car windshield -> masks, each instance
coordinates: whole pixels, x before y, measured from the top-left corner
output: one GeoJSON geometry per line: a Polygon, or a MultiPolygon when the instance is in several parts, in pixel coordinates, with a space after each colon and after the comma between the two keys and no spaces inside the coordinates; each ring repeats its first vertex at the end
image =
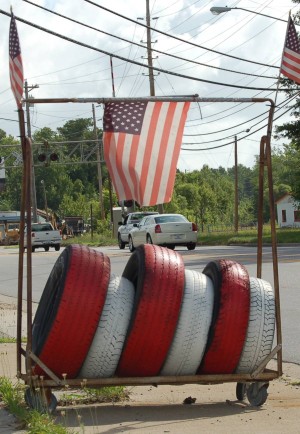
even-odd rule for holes
{"type": "Polygon", "coordinates": [[[166,223],[174,223],[183,222],[187,222],[187,221],[184,216],[178,215],[167,215],[163,216],[155,217],[155,221],[157,224],[166,223]]]}

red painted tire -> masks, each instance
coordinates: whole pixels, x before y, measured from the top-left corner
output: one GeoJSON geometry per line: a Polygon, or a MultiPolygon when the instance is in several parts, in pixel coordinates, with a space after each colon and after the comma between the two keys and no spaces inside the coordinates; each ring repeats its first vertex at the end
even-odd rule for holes
{"type": "Polygon", "coordinates": [[[119,376],[153,376],[158,375],[163,365],[173,338],[179,316],[184,289],[184,265],[182,257],[177,253],[169,249],[149,244],[145,244],[137,248],[130,258],[122,275],[133,283],[136,291],[132,316],[124,346],[116,373],[119,376]]]}
{"type": "MultiPolygon", "coordinates": [[[[37,310],[33,324],[33,334],[32,347],[33,351],[60,379],[63,374],[67,374],[67,379],[76,377],[86,356],[95,333],[105,300],[110,277],[110,259],[102,253],[88,247],[79,245],[70,245],[65,249],[56,262],[48,279],[37,310]]],[[[37,375],[45,374],[37,364],[32,371],[37,375]]]]}
{"type": "Polygon", "coordinates": [[[250,281],[248,273],[244,266],[234,261],[221,259],[223,260],[215,261],[208,264],[202,272],[212,279],[214,285],[215,297],[212,322],[209,333],[205,353],[200,366],[197,372],[200,374],[228,374],[234,372],[238,364],[242,352],[247,330],[250,308],[250,281]]]}

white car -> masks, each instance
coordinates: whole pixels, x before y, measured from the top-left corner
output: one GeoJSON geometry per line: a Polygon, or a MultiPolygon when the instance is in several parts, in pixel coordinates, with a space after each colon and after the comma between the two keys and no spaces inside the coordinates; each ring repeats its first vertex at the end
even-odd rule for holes
{"type": "Polygon", "coordinates": [[[133,227],[130,231],[128,236],[129,248],[130,252],[134,251],[137,246],[147,243],[163,246],[173,249],[177,246],[186,246],[190,250],[194,250],[196,246],[198,229],[196,224],[188,221],[182,214],[158,214],[145,217],[138,223],[133,225],[133,227]]]}

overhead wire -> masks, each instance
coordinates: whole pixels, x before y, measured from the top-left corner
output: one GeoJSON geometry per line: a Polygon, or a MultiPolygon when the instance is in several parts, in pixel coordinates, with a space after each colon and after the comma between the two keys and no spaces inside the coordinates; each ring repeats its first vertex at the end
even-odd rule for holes
{"type": "MultiPolygon", "coordinates": [[[[107,51],[102,49],[97,48],[88,44],[80,42],[74,39],[45,28],[23,19],[16,16],[14,16],[16,20],[50,34],[80,46],[99,52],[103,53],[108,55],[140,66],[145,66],[140,62],[134,60],[128,59],[124,57],[107,51]]],[[[210,80],[202,79],[198,77],[190,76],[183,74],[176,73],[169,70],[163,69],[158,68],[153,66],[151,67],[147,66],[148,69],[152,69],[154,71],[162,72],[178,77],[200,82],[203,82],[217,85],[242,89],[255,90],[269,90],[265,88],[253,87],[240,86],[232,84],[227,83],[217,82],[210,80]]],[[[5,15],[10,16],[10,14],[0,9],[0,13],[5,15]]],[[[280,91],[285,91],[288,89],[280,89],[280,91]]],[[[277,89],[273,89],[274,91],[277,89]]],[[[89,1],[85,0],[83,1],[89,1]]]]}
{"type": "MultiPolygon", "coordinates": [[[[141,48],[145,48],[143,45],[129,40],[125,38],[118,36],[112,34],[99,29],[76,20],[66,16],[47,8],[40,5],[34,3],[29,0],[22,0],[25,2],[48,12],[75,23],[112,37],[128,43],[131,45],[134,45],[141,48]]],[[[170,53],[161,51],[154,48],[150,51],[160,54],[190,63],[198,64],[198,65],[234,73],[242,75],[247,75],[254,76],[262,78],[274,79],[274,76],[263,76],[224,68],[219,67],[205,63],[194,61],[196,60],[184,58],[170,53]]],[[[140,24],[136,21],[134,21],[135,25],[140,24]]]]}

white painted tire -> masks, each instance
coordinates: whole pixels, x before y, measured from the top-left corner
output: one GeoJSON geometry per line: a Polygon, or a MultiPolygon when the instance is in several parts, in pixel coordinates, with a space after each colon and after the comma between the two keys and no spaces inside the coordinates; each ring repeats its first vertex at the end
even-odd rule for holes
{"type": "Polygon", "coordinates": [[[210,278],[203,274],[192,270],[185,270],[185,284],[183,300],[180,314],[175,334],[166,360],[160,375],[194,375],[199,367],[206,346],[207,338],[212,316],[214,295],[213,284],[210,278]]]}
{"type": "Polygon", "coordinates": [[[129,323],[132,311],[135,291],[132,283],[126,278],[112,275],[108,287],[106,299],[97,329],[90,348],[80,372],[79,378],[90,378],[109,377],[113,376],[119,361],[126,336],[129,323]]]}
{"type": "Polygon", "coordinates": [[[275,327],[275,301],[273,289],[270,283],[258,278],[250,277],[250,312],[248,328],[242,353],[236,371],[238,373],[252,373],[267,356],[268,356],[272,349],[275,327]]]}

